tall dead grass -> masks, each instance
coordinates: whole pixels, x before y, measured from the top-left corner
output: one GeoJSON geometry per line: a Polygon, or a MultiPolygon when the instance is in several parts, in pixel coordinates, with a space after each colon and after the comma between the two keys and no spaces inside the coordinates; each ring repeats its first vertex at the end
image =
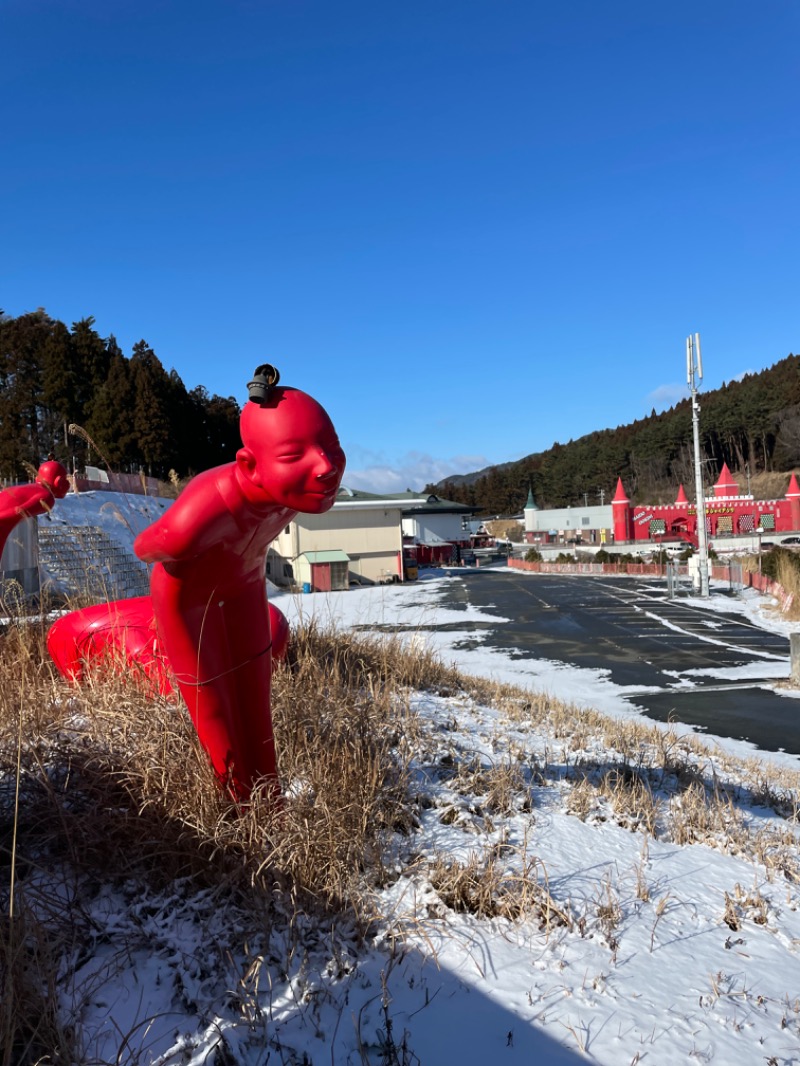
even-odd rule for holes
{"type": "Polygon", "coordinates": [[[785,618],[792,620],[800,620],[800,570],[794,558],[786,556],[785,551],[778,556],[776,577],[778,582],[784,590],[787,596],[791,596],[791,600],[787,602],[783,612],[785,618]]]}
{"type": "Polygon", "coordinates": [[[69,1034],[58,1030],[52,989],[42,975],[57,972],[50,960],[66,928],[78,929],[84,919],[78,893],[64,891],[61,911],[43,914],[35,889],[37,872],[68,867],[83,886],[138,877],[157,887],[181,878],[215,888],[266,920],[276,907],[326,914],[364,932],[372,919],[365,891],[396,874],[391,841],[413,829],[416,809],[408,790],[409,739],[414,729],[408,708],[407,687],[454,686],[458,678],[428,654],[404,652],[397,643],[325,634],[312,626],[295,635],[289,661],[276,669],[273,685],[273,713],[285,800],[277,811],[266,788],[256,791],[249,806],[239,810],[219,789],[183,706],[146,697],[122,676],[109,676],[70,690],[56,677],[45,651],[43,626],[10,625],[0,639],[0,903],[0,1042],[2,1066],[36,1061],[69,1044],[69,1034]]]}

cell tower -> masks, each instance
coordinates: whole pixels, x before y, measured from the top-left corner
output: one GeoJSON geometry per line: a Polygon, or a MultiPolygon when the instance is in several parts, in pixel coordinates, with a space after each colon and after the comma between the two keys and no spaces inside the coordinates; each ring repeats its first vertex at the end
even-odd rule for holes
{"type": "Polygon", "coordinates": [[[691,389],[696,499],[700,593],[702,597],[709,597],[708,544],[705,501],[703,481],[703,472],[700,455],[699,420],[700,406],[697,396],[697,385],[702,379],[702,362],[699,332],[688,336],[686,342],[687,381],[691,389]]]}

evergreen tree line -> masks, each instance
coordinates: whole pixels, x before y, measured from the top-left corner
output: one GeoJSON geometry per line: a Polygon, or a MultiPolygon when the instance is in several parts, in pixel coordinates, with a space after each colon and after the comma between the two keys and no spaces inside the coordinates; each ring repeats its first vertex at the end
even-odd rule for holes
{"type": "Polygon", "coordinates": [[[97,333],[92,316],[73,323],[71,330],[41,309],[15,317],[0,313],[0,478],[13,481],[28,479],[30,470],[51,454],[69,468],[108,464],[113,470],[166,478],[173,469],[182,477],[232,459],[241,444],[239,433],[240,408],[235,398],[210,395],[202,385],[188,391],[174,368],[168,372],[145,339],[135,344],[128,358],[111,335],[104,339],[97,333]],[[92,441],[67,430],[72,424],[79,425],[92,441]]]}
{"type": "MultiPolygon", "coordinates": [[[[597,431],[565,444],[555,443],[550,449],[474,474],[448,479],[427,489],[449,499],[475,506],[484,514],[516,514],[523,509],[530,487],[540,508],[551,508],[609,502],[620,475],[628,495],[634,502],[673,502],[680,482],[691,499],[695,485],[691,401],[687,399],[664,411],[612,430],[597,431]]],[[[788,470],[800,465],[800,356],[790,355],[772,367],[700,395],[700,443],[705,485],[713,484],[725,462],[733,473],[753,475],[761,471],[788,470]]]]}

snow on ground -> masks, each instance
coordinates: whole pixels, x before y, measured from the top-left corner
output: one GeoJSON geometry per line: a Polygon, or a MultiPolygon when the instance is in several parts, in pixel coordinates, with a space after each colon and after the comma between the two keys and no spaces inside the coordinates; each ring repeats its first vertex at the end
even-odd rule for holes
{"type": "MultiPolygon", "coordinates": [[[[440,771],[445,755],[494,765],[513,748],[535,761],[554,740],[467,701],[420,694],[412,705],[426,725],[428,755],[418,757],[418,789],[428,797],[419,830],[403,847],[418,856],[468,860],[493,849],[513,873],[530,864],[569,923],[479,918],[449,910],[424,874],[398,854],[398,879],[375,898],[386,917],[374,948],[359,950],[339,932],[334,938],[302,916],[291,928],[254,929],[217,895],[155,897],[135,885],[98,896],[89,912],[101,946],[73,974],[66,992],[97,989],[81,1016],[90,1051],[100,1062],[114,1062],[123,1033],[158,1066],[186,1063],[409,1063],[481,1066],[488,1062],[574,1064],[584,1061],[671,1066],[675,1063],[800,1063],[800,910],[796,885],[759,864],[703,845],[679,846],[632,831],[599,811],[583,820],[567,812],[565,787],[534,786],[529,809],[520,801],[504,816],[487,813],[484,798],[457,790],[440,771]],[[233,927],[238,950],[225,954],[233,927]]],[[[768,810],[758,810],[758,819],[778,821],[768,810]]]]}
{"type": "MultiPolygon", "coordinates": [[[[442,768],[454,760],[476,759],[486,768],[512,758],[530,769],[543,759],[578,759],[558,738],[463,699],[417,694],[412,703],[425,728],[415,762],[417,790],[426,797],[418,832],[398,845],[396,879],[375,900],[386,917],[373,947],[359,950],[342,929],[334,933],[303,916],[255,929],[224,897],[178,885],[162,896],[140,885],[107,887],[87,903],[95,949],[62,965],[61,986],[65,1011],[78,1002],[87,1055],[100,1062],[201,1065],[419,1063],[423,1066],[484,1066],[486,1062],[671,1066],[676,1063],[711,1063],[721,1066],[800,1063],[800,903],[797,882],[758,861],[701,844],[678,845],[626,826],[599,807],[582,819],[569,812],[567,783],[529,782],[505,814],[488,811],[485,798],[458,790],[442,768]],[[430,859],[438,854],[467,863],[471,855],[494,856],[511,877],[527,865],[553,901],[551,917],[513,923],[501,917],[480,918],[448,908],[419,865],[409,864],[410,854],[430,859]]],[[[574,704],[635,716],[601,672],[512,659],[480,647],[480,633],[426,627],[471,620],[502,624],[470,608],[443,611],[437,604],[442,583],[453,580],[443,573],[411,586],[382,587],[327,595],[275,595],[274,600],[294,622],[301,616],[343,628],[403,625],[412,640],[424,640],[468,672],[547,691],[574,704]]],[[[711,598],[711,609],[741,611],[763,626],[785,624],[763,613],[763,598],[747,594],[737,600],[711,598]]],[[[743,814],[765,828],[788,828],[774,811],[749,805],[739,796],[743,814]]],[[[602,738],[595,737],[591,755],[603,761],[602,738]]],[[[100,500],[96,505],[112,526],[118,521],[100,500]]],[[[73,505],[89,514],[85,496],[73,505]]],[[[72,518],[59,503],[59,519],[72,518]]]]}

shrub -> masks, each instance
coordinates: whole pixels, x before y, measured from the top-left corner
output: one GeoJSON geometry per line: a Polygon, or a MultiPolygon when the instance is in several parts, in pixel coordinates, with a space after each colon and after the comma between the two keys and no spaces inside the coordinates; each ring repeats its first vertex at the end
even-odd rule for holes
{"type": "Polygon", "coordinates": [[[534,548],[530,548],[526,553],[524,559],[528,562],[539,562],[542,560],[542,556],[540,552],[534,548]]]}

